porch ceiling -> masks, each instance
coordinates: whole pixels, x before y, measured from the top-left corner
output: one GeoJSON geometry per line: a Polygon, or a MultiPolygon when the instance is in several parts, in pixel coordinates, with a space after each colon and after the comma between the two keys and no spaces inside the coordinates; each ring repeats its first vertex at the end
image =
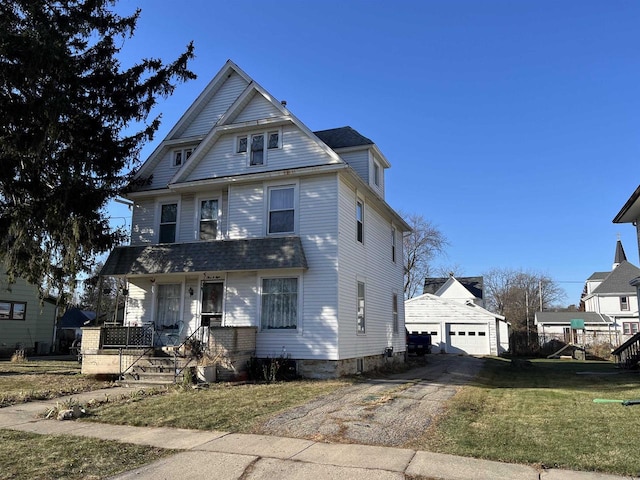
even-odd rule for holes
{"type": "Polygon", "coordinates": [[[110,254],[99,275],[111,276],[161,274],[224,271],[241,271],[292,268],[308,268],[300,237],[274,237],[200,242],[116,247],[110,254]]]}

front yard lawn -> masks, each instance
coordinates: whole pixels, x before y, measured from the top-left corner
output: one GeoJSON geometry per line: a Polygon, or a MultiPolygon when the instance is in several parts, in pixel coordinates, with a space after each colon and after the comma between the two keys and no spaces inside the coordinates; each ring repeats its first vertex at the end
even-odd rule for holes
{"type": "Polygon", "coordinates": [[[597,404],[592,401],[596,398],[623,399],[640,399],[640,376],[636,373],[623,372],[617,375],[611,363],[550,360],[534,360],[513,367],[509,360],[490,358],[473,384],[462,389],[450,402],[446,412],[424,436],[407,446],[444,453],[516,463],[523,463],[574,470],[597,471],[626,475],[640,475],[640,461],[635,448],[640,442],[640,406],[623,407],[619,404],[597,404]]]}
{"type": "Polygon", "coordinates": [[[91,416],[87,419],[99,422],[140,426],[168,427],[236,432],[250,432],[254,426],[260,423],[270,415],[304,403],[348,384],[350,380],[332,380],[328,381],[295,381],[283,383],[235,385],[231,384],[214,384],[204,390],[174,389],[160,395],[133,397],[127,402],[108,404],[91,411],[91,416]]]}
{"type": "Polygon", "coordinates": [[[98,380],[93,377],[80,374],[80,364],[74,360],[63,361],[39,360],[32,360],[19,363],[14,363],[3,359],[0,363],[0,407],[6,406],[33,400],[48,399],[112,386],[110,382],[98,380]]]}
{"type": "Polygon", "coordinates": [[[16,480],[49,479],[97,479],[106,478],[151,462],[175,452],[152,447],[128,444],[118,442],[63,435],[41,435],[0,429],[0,478],[16,480]]]}

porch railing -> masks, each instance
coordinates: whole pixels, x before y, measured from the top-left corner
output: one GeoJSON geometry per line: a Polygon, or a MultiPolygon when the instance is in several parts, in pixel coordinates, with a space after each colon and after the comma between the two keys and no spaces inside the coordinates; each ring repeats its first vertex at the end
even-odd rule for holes
{"type": "Polygon", "coordinates": [[[634,368],[640,361],[640,332],[630,338],[614,350],[613,350],[612,354],[616,357],[618,365],[623,368],[634,368]]]}
{"type": "Polygon", "coordinates": [[[104,326],[101,330],[101,341],[100,343],[102,348],[118,348],[133,349],[154,347],[155,332],[152,324],[143,326],[104,326]]]}

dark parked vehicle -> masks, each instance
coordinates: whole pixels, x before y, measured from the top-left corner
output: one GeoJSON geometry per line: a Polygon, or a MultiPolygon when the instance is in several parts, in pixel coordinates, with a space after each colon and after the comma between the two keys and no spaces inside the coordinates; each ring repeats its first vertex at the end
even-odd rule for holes
{"type": "Polygon", "coordinates": [[[415,354],[419,356],[422,356],[428,353],[431,353],[431,334],[424,332],[420,332],[414,331],[410,332],[406,329],[406,334],[407,354],[415,354]]]}

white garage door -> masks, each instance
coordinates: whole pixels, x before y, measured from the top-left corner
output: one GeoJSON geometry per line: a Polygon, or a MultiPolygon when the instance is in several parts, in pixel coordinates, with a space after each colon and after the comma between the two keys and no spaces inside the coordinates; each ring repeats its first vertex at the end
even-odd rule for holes
{"type": "Polygon", "coordinates": [[[486,355],[490,354],[488,325],[484,324],[447,324],[446,332],[447,336],[447,353],[464,353],[472,355],[486,355]]]}

